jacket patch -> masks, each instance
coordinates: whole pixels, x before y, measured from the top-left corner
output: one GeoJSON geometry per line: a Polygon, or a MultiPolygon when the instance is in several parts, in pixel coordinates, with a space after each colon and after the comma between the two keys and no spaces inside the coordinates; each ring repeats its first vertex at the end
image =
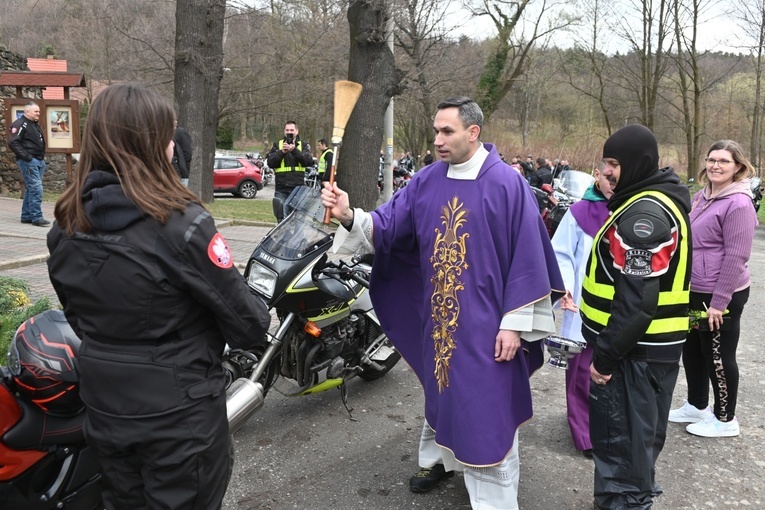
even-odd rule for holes
{"type": "Polygon", "coordinates": [[[652,254],[649,250],[635,249],[630,249],[625,252],[624,273],[635,276],[646,276],[652,274],[652,254]]]}
{"type": "Polygon", "coordinates": [[[633,226],[633,231],[635,235],[639,238],[643,239],[649,237],[654,231],[654,227],[653,223],[649,220],[645,219],[641,219],[636,221],[633,226]]]}
{"type": "Polygon", "coordinates": [[[227,244],[220,233],[216,233],[210,242],[208,248],[208,255],[211,261],[218,267],[226,269],[233,266],[233,259],[227,244]]]}
{"type": "Polygon", "coordinates": [[[15,134],[18,130],[15,126],[11,128],[11,134],[15,134]]]}

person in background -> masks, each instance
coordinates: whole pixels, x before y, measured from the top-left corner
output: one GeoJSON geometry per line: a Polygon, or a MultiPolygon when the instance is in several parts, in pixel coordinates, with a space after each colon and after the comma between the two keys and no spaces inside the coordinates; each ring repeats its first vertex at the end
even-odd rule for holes
{"type": "Polygon", "coordinates": [[[271,319],[264,302],[252,293],[236,267],[225,240],[216,229],[214,219],[189,189],[181,184],[172,165],[174,118],[173,104],[155,92],[138,84],[122,83],[109,86],[94,99],[85,125],[76,180],[60,197],[55,208],[56,221],[48,234],[49,276],[69,323],[82,342],[79,353],[80,395],[86,406],[85,434],[101,468],[103,504],[108,509],[128,510],[153,508],[219,510],[230,474],[231,460],[222,354],[226,345],[246,349],[264,340],[271,319]]]}
{"type": "Polygon", "coordinates": [[[330,148],[326,139],[320,139],[318,142],[318,149],[320,154],[318,162],[317,172],[321,181],[329,181],[333,159],[334,151],[330,148]]]}
{"type": "Polygon", "coordinates": [[[484,117],[478,104],[466,97],[453,97],[440,102],[434,121],[435,146],[441,161],[414,176],[410,184],[398,192],[395,198],[371,213],[350,208],[347,193],[326,183],[322,193],[323,203],[343,225],[336,234],[333,248],[350,253],[375,252],[370,294],[383,329],[419,377],[425,391],[425,418],[419,448],[420,471],[409,480],[412,492],[428,492],[455,470],[462,471],[473,509],[517,510],[519,481],[518,428],[532,417],[529,377],[543,362],[541,339],[555,330],[551,302],[562,294],[563,285],[550,243],[535,200],[521,177],[500,160],[495,147],[479,140],[484,117]],[[408,320],[401,320],[401,302],[411,303],[408,320]]]}
{"type": "Polygon", "coordinates": [[[529,180],[530,185],[541,189],[544,184],[548,184],[552,185],[553,182],[552,173],[546,159],[541,157],[536,160],[538,167],[535,173],[531,177],[530,182],[529,180]]]}
{"type": "Polygon", "coordinates": [[[182,183],[188,187],[193,151],[191,136],[186,129],[177,126],[177,120],[173,137],[174,145],[173,159],[172,162],[174,167],[178,173],[182,183]]]}
{"type": "Polygon", "coordinates": [[[526,180],[530,183],[532,178],[535,173],[535,171],[532,154],[528,154],[525,162],[520,162],[520,156],[518,156],[519,161],[523,170],[523,174],[526,180]]]}
{"type": "MultiPolygon", "coordinates": [[[[561,336],[575,340],[584,341],[581,330],[582,322],[579,313],[579,303],[581,299],[581,290],[587,263],[595,236],[608,217],[607,201],[613,193],[606,177],[596,170],[595,183],[587,189],[582,199],[571,206],[562,219],[551,241],[566,289],[566,294],[559,302],[560,308],[564,310],[561,328],[561,336]]],[[[592,457],[592,444],[590,440],[589,421],[590,366],[592,353],[592,347],[588,345],[583,352],[574,356],[570,361],[565,375],[566,387],[567,417],[575,448],[588,457],[592,457]]]]}
{"type": "Polygon", "coordinates": [[[683,406],[670,412],[669,421],[688,424],[686,430],[692,434],[704,437],[730,437],[739,435],[740,428],[736,413],[739,377],[736,353],[739,340],[741,315],[749,297],[751,280],[748,266],[757,220],[748,179],[754,175],[754,168],[736,141],[722,140],[712,144],[707,153],[705,168],[699,173],[699,181],[705,186],[693,198],[690,216],[693,239],[693,269],[691,279],[691,309],[693,314],[699,317],[697,327],[691,329],[683,350],[683,364],[688,387],[688,397],[683,406]],[[714,408],[709,408],[709,383],[713,388],[714,408]]]}
{"type": "Polygon", "coordinates": [[[46,145],[42,130],[39,125],[40,107],[34,101],[30,101],[25,104],[23,115],[11,124],[8,145],[16,157],[16,161],[23,178],[25,187],[20,222],[39,226],[47,226],[51,223],[43,217],[42,207],[43,191],[43,176],[46,169],[45,156],[46,145]]]}
{"type": "Polygon", "coordinates": [[[430,165],[434,162],[434,158],[430,150],[426,150],[425,156],[423,158],[423,162],[424,166],[430,165]]]}
{"type": "Polygon", "coordinates": [[[651,509],[654,497],[663,492],[655,480],[656,462],[664,446],[672,394],[679,370],[679,363],[688,329],[688,308],[691,260],[691,236],[689,223],[690,197],[688,190],[671,168],[659,169],[658,143],[652,132],[644,126],[633,124],[616,131],[604,144],[601,171],[610,184],[613,194],[607,203],[611,215],[595,236],[582,287],[581,311],[583,336],[592,348],[590,399],[590,433],[595,467],[594,480],[594,506],[596,510],[651,509]]]}
{"type": "Polygon", "coordinates": [[[299,136],[299,131],[295,121],[289,120],[284,125],[284,138],[274,143],[267,156],[266,160],[268,167],[274,170],[275,178],[275,187],[273,203],[274,214],[279,222],[283,219],[286,213],[286,201],[290,194],[295,188],[304,184],[306,168],[312,167],[314,163],[309,144],[303,143],[299,136]]]}

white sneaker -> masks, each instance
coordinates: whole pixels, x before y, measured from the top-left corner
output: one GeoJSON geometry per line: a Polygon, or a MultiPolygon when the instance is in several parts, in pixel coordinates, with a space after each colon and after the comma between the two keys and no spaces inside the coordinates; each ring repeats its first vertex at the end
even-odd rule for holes
{"type": "Polygon", "coordinates": [[[740,435],[740,429],[738,421],[735,416],[730,422],[720,422],[712,413],[711,417],[708,417],[702,421],[688,425],[686,428],[687,432],[702,437],[733,437],[740,435]]]}
{"type": "Polygon", "coordinates": [[[696,423],[702,421],[710,416],[714,416],[709,406],[702,410],[701,410],[690,404],[686,401],[682,407],[670,411],[668,419],[670,422],[679,423],[696,423]]]}

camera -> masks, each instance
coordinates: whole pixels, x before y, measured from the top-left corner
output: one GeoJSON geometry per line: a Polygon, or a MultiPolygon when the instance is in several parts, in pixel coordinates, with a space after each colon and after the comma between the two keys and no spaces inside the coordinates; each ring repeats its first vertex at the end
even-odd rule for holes
{"type": "Polygon", "coordinates": [[[285,135],[285,141],[286,143],[291,145],[295,143],[294,138],[294,134],[290,133],[285,135]]]}

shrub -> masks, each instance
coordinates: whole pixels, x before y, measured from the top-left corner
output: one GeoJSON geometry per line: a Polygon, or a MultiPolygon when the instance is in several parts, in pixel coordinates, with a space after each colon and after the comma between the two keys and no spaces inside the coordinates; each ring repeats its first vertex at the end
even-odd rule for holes
{"type": "Polygon", "coordinates": [[[32,304],[28,296],[29,288],[25,282],[14,278],[0,277],[0,365],[5,365],[9,346],[18,327],[28,318],[51,308],[51,302],[46,296],[32,304]]]}

